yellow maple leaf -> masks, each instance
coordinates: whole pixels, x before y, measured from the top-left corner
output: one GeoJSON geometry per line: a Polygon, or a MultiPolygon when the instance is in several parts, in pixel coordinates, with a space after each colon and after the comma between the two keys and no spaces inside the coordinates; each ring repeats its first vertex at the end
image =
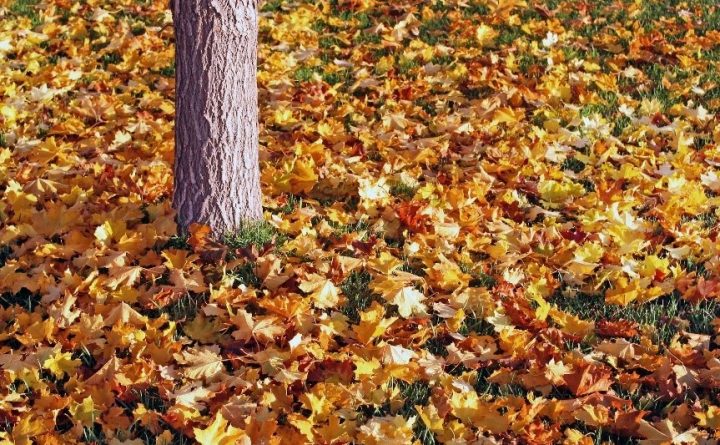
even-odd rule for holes
{"type": "Polygon", "coordinates": [[[403,266],[403,262],[398,259],[388,252],[382,251],[377,257],[373,258],[368,261],[368,265],[373,269],[383,274],[388,275],[403,266]]]}
{"type": "Polygon", "coordinates": [[[605,295],[605,303],[625,306],[637,299],[640,293],[640,284],[639,280],[634,280],[629,284],[627,278],[622,277],[618,279],[615,287],[607,291],[605,295]]]}
{"type": "Polygon", "coordinates": [[[487,25],[483,24],[477,28],[475,33],[476,39],[481,46],[486,46],[491,45],[499,34],[495,29],[487,25]]]}
{"type": "Polygon", "coordinates": [[[512,108],[506,107],[495,109],[492,120],[492,124],[495,125],[501,123],[513,124],[521,120],[524,116],[524,111],[521,109],[516,110],[512,108]]]}
{"type": "Polygon", "coordinates": [[[377,302],[373,302],[370,308],[362,313],[361,314],[361,320],[359,324],[353,327],[356,337],[359,341],[365,344],[369,343],[374,339],[383,334],[387,329],[391,325],[397,320],[397,317],[383,318],[386,310],[377,302]]]}
{"type": "Polygon", "coordinates": [[[309,297],[313,300],[315,308],[316,307],[324,309],[336,307],[339,302],[339,293],[337,288],[331,280],[324,279],[318,275],[312,275],[310,280],[302,283],[299,286],[302,291],[311,293],[309,297]]]}
{"type": "Polygon", "coordinates": [[[584,187],[580,184],[573,182],[560,182],[553,180],[541,180],[538,186],[538,190],[543,200],[551,204],[562,204],[569,200],[582,196],[586,193],[584,187]]]}
{"type": "Polygon", "coordinates": [[[642,277],[652,277],[659,273],[663,276],[667,275],[669,272],[669,267],[670,263],[668,258],[661,258],[656,255],[647,255],[641,264],[638,271],[642,277]]]}
{"type": "Polygon", "coordinates": [[[240,429],[228,424],[227,420],[219,413],[217,413],[212,423],[206,429],[194,428],[195,440],[201,445],[251,445],[250,439],[246,433],[240,429]]]}
{"type": "Polygon", "coordinates": [[[58,351],[43,362],[43,367],[53,373],[57,378],[61,378],[66,374],[72,374],[81,365],[81,361],[77,359],[73,359],[71,353],[58,351]]]}
{"type": "Polygon", "coordinates": [[[95,409],[94,400],[90,397],[85,397],[81,403],[72,403],[69,410],[74,419],[78,421],[84,426],[91,425],[94,423],[99,411],[95,409]]]}
{"type": "Polygon", "coordinates": [[[355,369],[355,374],[356,378],[366,375],[373,375],[377,370],[381,368],[381,363],[375,358],[368,360],[359,357],[354,359],[355,369]]]}
{"type": "Polygon", "coordinates": [[[329,414],[331,414],[334,407],[330,400],[322,394],[322,390],[320,389],[317,395],[318,390],[311,392],[305,392],[298,398],[305,408],[311,411],[309,419],[314,422],[317,421],[322,421],[326,419],[329,414]]]}
{"type": "Polygon", "coordinates": [[[49,429],[46,423],[31,411],[25,415],[16,423],[15,423],[11,433],[12,441],[4,441],[0,442],[1,445],[29,445],[37,443],[37,437],[49,429]]]}
{"type": "Polygon", "coordinates": [[[425,425],[429,429],[434,432],[438,432],[442,431],[444,424],[444,420],[439,414],[436,406],[432,404],[426,405],[428,406],[416,405],[415,407],[418,414],[421,420],[425,425]]]}
{"type": "Polygon", "coordinates": [[[705,411],[695,412],[695,417],[698,418],[698,425],[704,427],[714,430],[720,429],[720,407],[710,405],[705,411]]]}
{"type": "Polygon", "coordinates": [[[5,105],[0,106],[0,113],[4,118],[8,125],[15,123],[18,114],[17,109],[9,105],[3,104],[5,105]]]}
{"type": "Polygon", "coordinates": [[[451,291],[466,286],[472,277],[468,274],[463,272],[458,265],[442,257],[440,263],[436,263],[429,272],[429,275],[441,289],[451,291]]]}
{"type": "Polygon", "coordinates": [[[584,337],[592,333],[595,328],[595,323],[591,321],[586,321],[553,307],[550,309],[549,314],[553,321],[558,324],[563,332],[575,336],[584,337]]]}
{"type": "Polygon", "coordinates": [[[594,443],[594,439],[592,436],[583,434],[583,433],[575,429],[567,428],[564,432],[566,439],[563,443],[563,445],[591,445],[594,443]]]}
{"type": "Polygon", "coordinates": [[[292,110],[286,107],[278,107],[273,114],[273,123],[279,126],[286,126],[295,124],[297,121],[293,115],[292,110]]]}
{"type": "Polygon", "coordinates": [[[318,177],[315,171],[315,162],[311,156],[302,156],[291,161],[285,162],[282,167],[282,171],[276,172],[271,176],[267,178],[277,189],[279,192],[292,193],[296,194],[301,192],[305,193],[310,192],[317,182],[318,177]]]}
{"type": "Polygon", "coordinates": [[[405,287],[395,294],[395,295],[389,302],[398,306],[398,313],[404,318],[410,317],[413,313],[420,314],[425,313],[426,307],[422,302],[426,297],[414,287],[405,287]]]}

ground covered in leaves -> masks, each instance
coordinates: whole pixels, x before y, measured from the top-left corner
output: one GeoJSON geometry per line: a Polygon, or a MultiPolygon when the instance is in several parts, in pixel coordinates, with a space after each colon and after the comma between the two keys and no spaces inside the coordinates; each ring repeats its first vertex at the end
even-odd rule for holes
{"type": "Polygon", "coordinates": [[[165,0],[1,0],[0,15],[0,438],[2,444],[342,444],[591,443],[716,444],[720,422],[720,289],[718,227],[720,144],[720,9],[714,0],[606,0],[262,1],[260,64],[261,150],[266,222],[211,243],[204,227],[194,227],[190,237],[178,236],[170,203],[172,188],[174,81],[172,17],[165,0]]]}

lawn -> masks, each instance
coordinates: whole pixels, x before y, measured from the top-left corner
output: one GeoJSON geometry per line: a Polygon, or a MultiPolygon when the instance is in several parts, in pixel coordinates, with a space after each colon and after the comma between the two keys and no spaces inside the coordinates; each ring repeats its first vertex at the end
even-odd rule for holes
{"type": "Polygon", "coordinates": [[[716,444],[720,438],[720,115],[720,7],[715,0],[464,0],[268,0],[261,3],[259,63],[261,167],[265,220],[214,241],[202,225],[179,235],[172,210],[175,77],[172,15],[165,0],[0,0],[0,444],[214,445],[219,444],[716,444]]]}

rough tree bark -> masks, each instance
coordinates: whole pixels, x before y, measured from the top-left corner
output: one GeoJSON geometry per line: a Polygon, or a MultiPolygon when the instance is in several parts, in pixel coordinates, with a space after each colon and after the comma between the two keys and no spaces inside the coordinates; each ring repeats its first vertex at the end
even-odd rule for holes
{"type": "Polygon", "coordinates": [[[256,76],[258,23],[257,0],[174,0],[173,9],[176,44],[176,119],[175,188],[173,204],[177,211],[179,225],[184,231],[193,222],[209,225],[216,236],[239,228],[245,221],[262,219],[258,156],[258,106],[256,76]]]}

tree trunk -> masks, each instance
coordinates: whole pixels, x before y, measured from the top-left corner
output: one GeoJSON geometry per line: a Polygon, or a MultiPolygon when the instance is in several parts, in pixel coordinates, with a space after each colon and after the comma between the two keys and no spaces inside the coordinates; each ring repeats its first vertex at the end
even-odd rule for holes
{"type": "Polygon", "coordinates": [[[176,117],[175,188],[173,204],[177,212],[179,225],[184,232],[191,223],[196,222],[209,225],[216,236],[238,229],[245,221],[262,219],[258,156],[258,106],[256,78],[258,19],[256,0],[175,0],[173,10],[176,41],[176,117]]]}

